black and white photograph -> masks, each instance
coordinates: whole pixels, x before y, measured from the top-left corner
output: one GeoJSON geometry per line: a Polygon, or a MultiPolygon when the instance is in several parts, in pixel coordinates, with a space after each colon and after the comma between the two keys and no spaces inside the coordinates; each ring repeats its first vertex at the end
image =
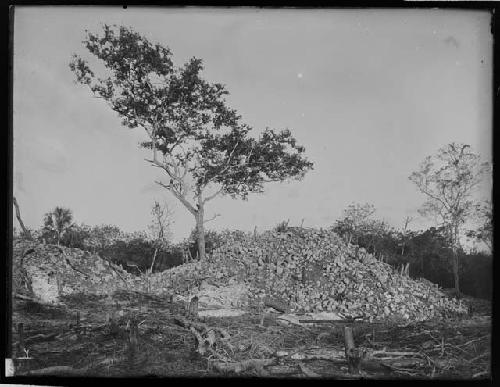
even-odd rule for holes
{"type": "Polygon", "coordinates": [[[11,217],[11,306],[4,380],[28,377],[43,380],[50,378],[218,378],[307,379],[492,380],[493,218],[492,214],[494,90],[492,12],[487,9],[418,8],[306,8],[19,5],[11,13],[12,168],[11,217]]]}

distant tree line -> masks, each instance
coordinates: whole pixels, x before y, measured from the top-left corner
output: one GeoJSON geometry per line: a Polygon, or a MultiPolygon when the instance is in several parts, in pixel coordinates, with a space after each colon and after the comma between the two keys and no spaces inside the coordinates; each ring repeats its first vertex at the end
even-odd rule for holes
{"type": "MultiPolygon", "coordinates": [[[[409,275],[413,278],[424,278],[444,288],[451,288],[454,284],[454,275],[452,267],[453,251],[444,227],[431,227],[425,230],[414,231],[407,228],[412,218],[406,218],[401,229],[392,228],[387,222],[374,218],[375,208],[372,204],[350,204],[342,216],[330,228],[344,239],[346,243],[356,244],[378,259],[391,265],[396,270],[409,263],[409,275]]],[[[62,245],[95,253],[134,274],[138,275],[149,271],[158,272],[180,265],[186,261],[199,259],[197,241],[196,228],[192,230],[190,236],[184,241],[174,244],[165,239],[160,244],[154,233],[139,232],[127,233],[112,225],[98,225],[92,227],[82,223],[74,224],[72,212],[68,209],[57,207],[44,216],[44,225],[38,230],[28,230],[31,236],[45,243],[62,245]]],[[[464,294],[491,300],[492,292],[492,253],[478,251],[466,251],[460,247],[459,252],[461,287],[464,294]]],[[[467,234],[488,246],[492,244],[491,207],[487,208],[486,204],[480,207],[485,220],[476,230],[470,230],[467,234]]],[[[209,230],[206,233],[206,250],[209,255],[225,240],[224,232],[209,230]]],[[[286,232],[289,221],[278,223],[274,229],[278,232],[286,232]]],[[[152,212],[158,211],[159,204],[155,203],[152,212]]],[[[26,235],[21,229],[20,236],[26,235]]],[[[151,229],[156,227],[153,221],[151,229]]]]}
{"type": "Polygon", "coordinates": [[[170,243],[170,229],[172,214],[168,207],[155,202],[152,209],[153,220],[149,228],[150,233],[144,232],[136,232],[128,233],[113,225],[99,225],[91,226],[81,223],[74,222],[73,214],[70,209],[58,206],[44,215],[42,227],[37,230],[29,230],[25,228],[20,231],[18,236],[37,240],[43,243],[60,245],[72,248],[76,248],[96,254],[112,262],[120,265],[126,270],[135,274],[157,271],[161,271],[182,264],[186,259],[187,242],[176,244],[170,243]]]}
{"type": "MultiPolygon", "coordinates": [[[[402,229],[395,229],[385,222],[374,218],[375,209],[373,205],[367,204],[352,204],[345,210],[342,218],[336,221],[332,228],[339,235],[348,243],[353,243],[365,249],[379,259],[398,269],[409,263],[409,275],[414,278],[424,278],[438,284],[444,288],[452,288],[455,284],[455,274],[453,265],[454,255],[454,248],[448,236],[446,226],[432,227],[425,230],[413,231],[407,229],[412,218],[406,218],[402,229]]],[[[491,299],[492,293],[492,252],[472,250],[467,251],[461,246],[456,249],[459,265],[458,272],[461,279],[461,291],[466,294],[482,298],[491,299]]],[[[469,230],[466,234],[487,246],[492,246],[492,233],[487,231],[491,229],[491,206],[489,212],[482,206],[484,217],[483,221],[477,230],[469,230]]]]}

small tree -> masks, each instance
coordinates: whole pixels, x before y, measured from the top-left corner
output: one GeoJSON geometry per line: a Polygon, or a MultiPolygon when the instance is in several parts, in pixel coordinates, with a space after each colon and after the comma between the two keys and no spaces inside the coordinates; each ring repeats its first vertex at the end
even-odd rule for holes
{"type": "Polygon", "coordinates": [[[465,144],[452,143],[439,149],[436,155],[426,157],[418,171],[412,173],[409,179],[416,184],[419,190],[427,196],[427,200],[419,211],[422,215],[436,217],[445,230],[448,239],[453,252],[452,265],[454,277],[455,291],[459,294],[459,263],[460,233],[467,218],[473,213],[475,206],[471,198],[474,191],[480,182],[483,175],[488,169],[489,164],[480,162],[480,156],[470,151],[470,146],[465,144]]]}
{"type": "Polygon", "coordinates": [[[362,232],[368,230],[370,223],[370,218],[375,212],[375,208],[372,204],[364,203],[366,204],[351,203],[344,211],[342,220],[337,220],[333,228],[335,232],[344,237],[348,244],[352,242],[356,244],[358,243],[362,232]]]}
{"type": "Polygon", "coordinates": [[[160,250],[164,250],[168,247],[168,242],[171,236],[170,228],[173,223],[173,211],[169,208],[167,204],[161,205],[159,202],[155,201],[152,208],[151,213],[153,220],[149,227],[153,241],[154,247],[154,252],[151,265],[149,271],[152,272],[159,249],[160,250]]]}
{"type": "Polygon", "coordinates": [[[44,219],[44,225],[43,230],[45,235],[50,234],[54,235],[58,246],[60,245],[61,238],[66,231],[70,228],[72,224],[73,216],[71,210],[67,208],[59,207],[55,207],[52,211],[45,214],[44,219]]]}
{"type": "Polygon", "coordinates": [[[378,254],[381,258],[388,253],[392,253],[392,249],[390,247],[394,231],[387,222],[377,219],[367,219],[363,225],[358,231],[358,244],[364,247],[375,256],[378,254]]]}
{"type": "Polygon", "coordinates": [[[478,228],[474,230],[470,230],[467,232],[467,236],[475,239],[484,243],[491,252],[493,248],[493,220],[492,203],[490,200],[486,200],[477,206],[477,217],[480,223],[478,228]]]}
{"type": "Polygon", "coordinates": [[[257,139],[250,136],[251,127],[241,122],[241,117],[226,104],[225,97],[228,93],[223,84],[207,82],[201,75],[203,68],[201,59],[191,58],[184,66],[174,68],[171,50],[158,44],[153,44],[130,28],[105,25],[101,36],[88,32],[84,44],[88,51],[105,65],[107,73],[104,77],[98,77],[83,58],[75,55],[70,65],[79,82],[89,87],[94,95],[105,100],[113,110],[119,114],[124,125],[131,128],[142,127],[148,138],[141,146],[151,150],[152,158],[147,161],[165,173],[167,180],[158,184],[171,192],[196,219],[199,255],[202,260],[205,256],[204,226],[205,220],[205,205],[220,194],[246,199],[249,192],[262,192],[264,182],[280,182],[290,178],[301,179],[313,166],[304,156],[304,147],[299,146],[289,130],[275,131],[267,128],[257,139]]]}
{"type": "Polygon", "coordinates": [[[74,248],[84,249],[88,246],[87,241],[90,237],[91,227],[82,223],[81,225],[73,224],[62,236],[60,242],[63,246],[74,248]]]}
{"type": "Polygon", "coordinates": [[[408,228],[409,225],[413,218],[409,216],[406,216],[404,220],[404,224],[402,229],[399,235],[401,251],[401,256],[405,255],[404,254],[408,239],[411,234],[411,232],[408,228]]]}

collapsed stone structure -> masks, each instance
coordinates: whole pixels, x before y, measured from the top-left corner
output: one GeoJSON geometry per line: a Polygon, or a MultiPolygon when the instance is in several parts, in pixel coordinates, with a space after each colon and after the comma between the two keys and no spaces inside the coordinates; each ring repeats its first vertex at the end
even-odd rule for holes
{"type": "Polygon", "coordinates": [[[61,296],[76,293],[86,293],[103,295],[112,293],[117,290],[128,289],[139,289],[141,280],[127,272],[120,267],[109,262],[96,255],[77,249],[53,245],[47,245],[32,241],[16,240],[13,247],[13,290],[15,294],[32,298],[43,303],[59,303],[61,296]]]}
{"type": "Polygon", "coordinates": [[[181,300],[188,300],[193,294],[199,296],[201,306],[211,306],[249,308],[261,308],[267,298],[278,300],[293,312],[333,312],[370,319],[400,318],[410,320],[421,320],[455,314],[466,313],[466,308],[459,300],[448,297],[433,284],[425,280],[415,280],[397,273],[391,266],[376,259],[364,250],[346,243],[336,234],[328,230],[291,228],[284,232],[269,231],[256,235],[239,232],[229,232],[224,235],[224,243],[212,252],[206,260],[193,262],[147,277],[137,277],[99,257],[76,249],[22,242],[14,246],[14,274],[16,292],[28,291],[43,301],[57,302],[59,295],[81,292],[100,294],[109,294],[116,290],[124,289],[141,291],[148,290],[157,294],[176,294],[181,300]]]}

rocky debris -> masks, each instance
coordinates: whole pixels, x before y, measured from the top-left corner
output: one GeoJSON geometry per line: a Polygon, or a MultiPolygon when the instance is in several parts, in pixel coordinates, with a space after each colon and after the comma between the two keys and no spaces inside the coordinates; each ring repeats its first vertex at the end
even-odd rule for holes
{"type": "Polygon", "coordinates": [[[455,298],[449,298],[436,285],[424,280],[415,280],[400,274],[389,265],[378,260],[361,248],[346,244],[339,236],[328,230],[289,228],[287,232],[268,231],[261,234],[248,234],[241,232],[227,232],[223,237],[224,243],[203,261],[196,261],[144,277],[135,276],[93,254],[76,249],[19,241],[14,244],[14,290],[19,294],[31,294],[43,302],[58,302],[58,296],[74,293],[108,294],[121,289],[150,292],[159,295],[174,294],[187,302],[195,295],[199,298],[200,310],[229,309],[262,310],[268,306],[282,312],[301,314],[307,313],[330,312],[349,318],[362,316],[364,320],[384,319],[423,320],[467,313],[467,306],[455,298]]]}
{"type": "Polygon", "coordinates": [[[162,273],[155,274],[152,280],[159,289],[191,293],[206,280],[221,287],[236,283],[245,284],[248,290],[246,296],[227,294],[232,302],[241,302],[246,298],[246,305],[261,307],[267,299],[278,299],[287,304],[292,312],[334,312],[346,316],[363,316],[366,320],[381,319],[423,320],[466,313],[466,306],[454,298],[449,298],[430,282],[416,280],[401,275],[389,265],[378,260],[361,248],[346,244],[339,236],[328,230],[293,228],[284,233],[269,231],[258,235],[235,232],[227,233],[224,238],[225,243],[219,247],[204,261],[187,264],[162,273]]]}
{"type": "Polygon", "coordinates": [[[16,240],[13,247],[13,291],[15,295],[31,297],[42,303],[59,303],[61,296],[76,293],[99,294],[109,294],[120,289],[137,290],[142,286],[135,277],[117,266],[95,255],[78,249],[74,249],[61,246],[40,244],[32,241],[16,240]]]}
{"type": "Polygon", "coordinates": [[[192,292],[185,295],[179,295],[175,297],[175,301],[181,301],[188,304],[192,297],[197,296],[198,298],[199,312],[198,314],[200,317],[205,316],[237,316],[245,313],[240,308],[245,304],[248,290],[245,284],[237,283],[233,283],[229,285],[220,287],[213,285],[204,283],[198,288],[192,289],[192,292]]]}

